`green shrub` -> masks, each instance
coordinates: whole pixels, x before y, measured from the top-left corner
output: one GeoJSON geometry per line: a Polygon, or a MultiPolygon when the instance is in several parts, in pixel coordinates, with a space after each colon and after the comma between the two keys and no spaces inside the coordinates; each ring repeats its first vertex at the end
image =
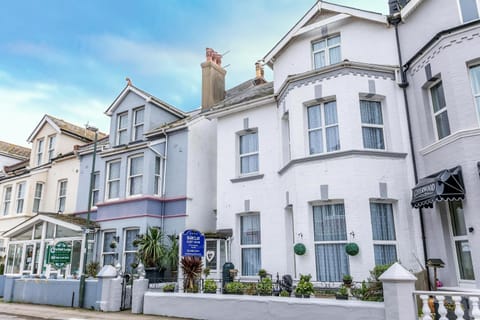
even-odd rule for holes
{"type": "Polygon", "coordinates": [[[168,284],[163,287],[163,292],[174,292],[175,288],[175,284],[173,282],[172,284],[168,284]]]}
{"type": "Polygon", "coordinates": [[[248,295],[257,295],[257,284],[255,283],[247,283],[245,284],[244,285],[244,293],[248,295]]]}
{"type": "Polygon", "coordinates": [[[204,292],[207,293],[216,293],[217,289],[217,284],[216,286],[215,280],[211,279],[206,279],[204,283],[204,292]]]}
{"type": "Polygon", "coordinates": [[[313,285],[310,281],[311,277],[311,275],[300,275],[300,280],[295,289],[295,294],[298,295],[309,296],[314,293],[314,289],[313,285]]]}
{"type": "Polygon", "coordinates": [[[225,292],[228,294],[243,294],[244,285],[240,282],[230,282],[225,285],[225,292]]]}
{"type": "Polygon", "coordinates": [[[290,297],[290,293],[287,291],[286,290],[282,290],[280,293],[280,297],[290,297]]]}
{"type": "Polygon", "coordinates": [[[96,277],[99,271],[100,267],[100,263],[96,261],[92,261],[86,265],[86,273],[87,277],[96,277]]]}
{"type": "Polygon", "coordinates": [[[272,280],[268,277],[263,277],[257,285],[257,292],[261,295],[272,295],[272,280]]]}

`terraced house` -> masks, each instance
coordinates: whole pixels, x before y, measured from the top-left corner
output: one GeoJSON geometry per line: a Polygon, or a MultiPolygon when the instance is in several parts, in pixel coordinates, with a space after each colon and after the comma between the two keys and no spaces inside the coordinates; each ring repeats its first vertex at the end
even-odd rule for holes
{"type": "Polygon", "coordinates": [[[67,215],[73,213],[76,205],[76,197],[79,175],[79,160],[75,151],[76,146],[92,141],[94,133],[86,129],[46,114],[28,137],[28,142],[32,144],[32,150],[29,156],[29,160],[5,167],[5,176],[0,179],[0,188],[2,196],[0,223],[0,229],[3,233],[2,237],[9,239],[5,274],[34,274],[38,275],[45,272],[45,264],[46,246],[62,239],[69,241],[73,247],[72,264],[68,270],[52,270],[67,275],[79,273],[82,235],[80,222],[69,219],[67,215]]]}

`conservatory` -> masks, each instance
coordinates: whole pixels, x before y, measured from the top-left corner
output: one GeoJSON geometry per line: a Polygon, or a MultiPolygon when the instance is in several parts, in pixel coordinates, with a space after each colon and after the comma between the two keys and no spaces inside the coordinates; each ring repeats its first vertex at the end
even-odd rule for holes
{"type": "Polygon", "coordinates": [[[8,249],[5,270],[5,274],[38,277],[76,278],[82,273],[84,241],[88,238],[88,260],[93,259],[94,237],[95,232],[99,226],[93,222],[89,223],[84,219],[62,214],[40,213],[14,227],[2,235],[9,239],[8,249]],[[62,263],[58,263],[54,260],[59,254],[55,255],[55,247],[59,253],[59,246],[63,249],[62,263]]]}

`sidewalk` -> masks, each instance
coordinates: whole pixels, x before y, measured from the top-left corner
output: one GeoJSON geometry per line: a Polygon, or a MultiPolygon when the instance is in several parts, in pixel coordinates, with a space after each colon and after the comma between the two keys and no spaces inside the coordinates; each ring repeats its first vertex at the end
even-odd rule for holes
{"type": "MultiPolygon", "coordinates": [[[[0,300],[0,313],[12,315],[36,317],[43,319],[70,320],[104,319],[119,320],[181,320],[184,318],[176,318],[145,315],[138,315],[132,314],[130,310],[119,312],[107,312],[109,313],[88,310],[84,309],[69,308],[52,306],[28,304],[10,303],[5,303],[0,300]]],[[[3,317],[0,314],[0,319],[3,317]]]]}

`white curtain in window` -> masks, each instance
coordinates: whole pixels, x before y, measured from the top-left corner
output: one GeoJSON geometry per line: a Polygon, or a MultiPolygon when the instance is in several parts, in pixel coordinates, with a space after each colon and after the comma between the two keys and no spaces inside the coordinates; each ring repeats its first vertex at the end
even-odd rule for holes
{"type": "Polygon", "coordinates": [[[345,244],[315,244],[317,281],[333,282],[337,282],[342,281],[342,276],[349,273],[349,262],[348,257],[345,251],[345,244]]]}
{"type": "Polygon", "coordinates": [[[320,129],[312,131],[309,132],[309,148],[310,154],[315,154],[324,152],[323,151],[323,144],[322,139],[323,141],[322,130],[320,129]]]}
{"type": "Polygon", "coordinates": [[[435,116],[436,126],[437,128],[438,138],[441,139],[451,134],[450,133],[449,123],[447,110],[444,111],[435,116]]]}
{"type": "Polygon", "coordinates": [[[393,263],[397,261],[396,246],[394,245],[384,245],[375,244],[374,249],[375,265],[381,265],[393,263]]]}
{"type": "Polygon", "coordinates": [[[337,108],[336,101],[330,101],[332,102],[325,103],[324,106],[326,133],[326,142],[327,152],[338,150],[340,149],[339,132],[338,127],[337,108]]]}
{"type": "Polygon", "coordinates": [[[313,206],[314,230],[314,241],[341,241],[347,239],[345,221],[344,204],[335,204],[332,205],[313,206]]]}
{"type": "Polygon", "coordinates": [[[330,64],[332,64],[339,63],[341,60],[341,51],[340,46],[336,46],[338,47],[330,48],[329,50],[330,64]]]}
{"type": "Polygon", "coordinates": [[[362,127],[363,143],[365,148],[374,149],[384,149],[384,142],[383,127],[374,127],[383,125],[383,118],[381,106],[380,102],[376,101],[360,100],[360,106],[362,127]],[[374,126],[368,126],[373,124],[374,126]]]}
{"type": "Polygon", "coordinates": [[[256,276],[261,267],[261,249],[259,248],[243,248],[242,251],[242,275],[247,276],[256,276]]]}
{"type": "Polygon", "coordinates": [[[382,114],[381,103],[377,101],[360,100],[361,118],[361,120],[363,124],[373,124],[382,125],[383,123],[383,118],[382,114]]]}
{"type": "Polygon", "coordinates": [[[254,155],[245,156],[241,157],[241,173],[247,173],[256,172],[259,170],[258,167],[258,154],[254,154],[254,155]]]}
{"type": "Polygon", "coordinates": [[[395,232],[395,228],[392,208],[392,204],[374,203],[370,203],[371,219],[373,236],[373,240],[396,240],[395,232]]]}
{"type": "Polygon", "coordinates": [[[257,152],[258,150],[258,139],[257,132],[253,132],[255,133],[245,134],[241,136],[240,137],[240,154],[244,154],[248,153],[257,152]]]}
{"type": "Polygon", "coordinates": [[[241,216],[241,245],[248,245],[259,244],[261,243],[260,220],[260,215],[258,214],[249,215],[241,216]]]}
{"type": "Polygon", "coordinates": [[[110,247],[110,245],[114,240],[115,232],[105,232],[104,235],[103,252],[114,252],[115,250],[115,249],[110,247]]]}

